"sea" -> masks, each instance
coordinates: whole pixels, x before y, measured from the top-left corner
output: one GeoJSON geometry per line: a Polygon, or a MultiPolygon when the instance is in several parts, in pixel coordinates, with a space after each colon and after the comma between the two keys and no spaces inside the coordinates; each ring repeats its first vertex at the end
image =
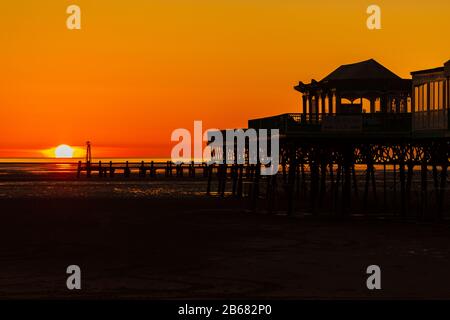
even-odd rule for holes
{"type": "MultiPolygon", "coordinates": [[[[96,164],[100,161],[107,166],[111,160],[115,166],[124,165],[128,160],[131,170],[131,178],[127,179],[123,177],[123,173],[119,171],[113,179],[107,178],[99,178],[98,173],[94,172],[92,178],[88,179],[83,176],[78,180],[77,171],[78,162],[84,159],[18,158],[0,158],[0,199],[7,198],[90,198],[111,198],[146,198],[151,197],[174,198],[181,198],[202,196],[206,194],[207,184],[206,179],[197,178],[193,179],[166,179],[162,171],[156,178],[138,179],[138,167],[143,160],[147,165],[152,161],[162,164],[170,160],[166,158],[150,158],[146,159],[120,158],[98,158],[91,161],[96,164]]],[[[398,167],[396,172],[392,166],[386,166],[388,188],[392,189],[396,184],[399,189],[398,167]]],[[[363,187],[365,172],[365,166],[355,166],[358,183],[362,189],[363,187]]],[[[378,189],[382,190],[383,166],[375,166],[376,170],[378,189]]],[[[420,174],[414,174],[413,188],[417,188],[420,174]]],[[[215,182],[213,178],[212,195],[216,189],[215,182]]],[[[429,181],[431,181],[431,170],[429,170],[429,181]]],[[[232,193],[228,189],[226,194],[232,193]]]]}
{"type": "MultiPolygon", "coordinates": [[[[146,198],[150,197],[173,198],[181,198],[204,195],[206,191],[206,185],[204,179],[177,180],[173,179],[124,179],[119,172],[116,179],[101,179],[95,176],[91,179],[77,179],[77,168],[79,159],[20,158],[2,158],[0,162],[0,199],[9,198],[109,198],[146,198]]],[[[154,159],[147,159],[97,158],[93,162],[103,161],[101,162],[108,165],[111,160],[115,165],[124,164],[127,160],[132,167],[136,167],[143,161],[147,163],[154,162],[165,162],[169,160],[164,158],[154,159]]]]}

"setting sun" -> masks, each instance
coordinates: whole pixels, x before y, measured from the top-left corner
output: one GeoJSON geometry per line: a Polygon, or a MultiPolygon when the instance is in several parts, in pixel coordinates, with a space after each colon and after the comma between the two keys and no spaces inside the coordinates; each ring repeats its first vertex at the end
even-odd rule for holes
{"type": "Polygon", "coordinates": [[[58,158],[72,158],[74,153],[74,149],[68,145],[62,144],[55,148],[55,157],[58,158]]]}

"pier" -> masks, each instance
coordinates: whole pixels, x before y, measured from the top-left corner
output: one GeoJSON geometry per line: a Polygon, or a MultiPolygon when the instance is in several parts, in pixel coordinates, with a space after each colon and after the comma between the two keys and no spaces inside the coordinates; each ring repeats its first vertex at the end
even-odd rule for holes
{"type": "MultiPolygon", "coordinates": [[[[285,208],[288,214],[293,214],[300,205],[314,216],[323,212],[333,213],[343,217],[352,214],[366,215],[371,213],[384,214],[389,212],[404,218],[416,217],[441,219],[450,216],[448,185],[448,170],[450,163],[450,61],[438,68],[412,72],[412,79],[402,79],[374,60],[369,60],[341,66],[320,81],[312,80],[307,84],[301,82],[293,88],[302,94],[301,112],[248,120],[248,129],[278,129],[280,135],[281,179],[274,177],[265,178],[267,204],[265,208],[270,212],[277,200],[285,208]]],[[[256,175],[253,181],[252,197],[257,200],[262,179],[256,175]]],[[[223,144],[223,149],[235,147],[223,144]]]]}
{"type": "Polygon", "coordinates": [[[194,178],[200,174],[204,177],[207,177],[209,172],[212,169],[205,163],[193,163],[187,164],[175,163],[171,161],[161,162],[152,161],[148,162],[132,162],[128,161],[122,162],[112,162],[114,161],[104,162],[100,161],[96,162],[89,161],[85,162],[79,161],[77,169],[77,178],[84,177],[91,178],[94,172],[98,177],[103,178],[109,177],[112,178],[119,174],[126,178],[134,177],[145,178],[145,177],[154,178],[158,176],[171,177],[189,177],[194,178]]]}

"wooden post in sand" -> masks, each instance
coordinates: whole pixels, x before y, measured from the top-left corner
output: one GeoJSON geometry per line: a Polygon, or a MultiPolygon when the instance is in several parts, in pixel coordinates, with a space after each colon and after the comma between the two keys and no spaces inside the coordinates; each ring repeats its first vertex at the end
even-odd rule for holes
{"type": "Polygon", "coordinates": [[[193,160],[191,163],[191,172],[190,176],[193,178],[195,178],[196,174],[195,169],[195,164],[193,160]]]}
{"type": "Polygon", "coordinates": [[[176,165],[176,173],[177,177],[183,177],[183,168],[181,163],[180,163],[176,165]]]}
{"type": "Polygon", "coordinates": [[[87,161],[86,166],[86,175],[89,179],[91,176],[91,162],[89,161],[87,161]]]}
{"type": "Polygon", "coordinates": [[[211,188],[212,174],[213,166],[212,164],[210,165],[206,165],[205,167],[208,172],[208,176],[207,191],[207,195],[210,195],[211,188]]]}
{"type": "Polygon", "coordinates": [[[154,161],[151,161],[150,170],[150,177],[153,177],[151,178],[155,177],[155,172],[154,161]]]}
{"type": "Polygon", "coordinates": [[[112,179],[114,177],[114,173],[115,169],[113,167],[112,161],[110,161],[109,166],[109,174],[112,179]]]}
{"type": "Polygon", "coordinates": [[[203,176],[204,178],[208,177],[209,168],[207,164],[205,163],[202,164],[203,170],[203,176]]]}
{"type": "Polygon", "coordinates": [[[77,176],[77,178],[80,178],[81,172],[81,161],[78,161],[77,176]]]}
{"type": "Polygon", "coordinates": [[[128,161],[126,161],[126,165],[124,170],[124,174],[125,178],[128,178],[130,176],[130,172],[129,165],[128,161]]]}
{"type": "Polygon", "coordinates": [[[141,165],[139,169],[139,177],[144,178],[145,178],[146,174],[146,170],[144,160],[143,162],[142,160],[141,165]]]}
{"type": "Polygon", "coordinates": [[[99,177],[103,177],[102,164],[101,160],[100,162],[99,160],[98,167],[99,177]]]}

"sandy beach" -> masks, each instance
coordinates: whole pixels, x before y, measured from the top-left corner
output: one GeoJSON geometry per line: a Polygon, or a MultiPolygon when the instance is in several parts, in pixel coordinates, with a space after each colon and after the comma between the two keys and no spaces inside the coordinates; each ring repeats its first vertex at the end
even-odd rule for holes
{"type": "Polygon", "coordinates": [[[2,223],[0,227],[0,298],[136,298],[169,299],[262,298],[446,298],[450,297],[449,254],[450,226],[446,223],[429,223],[400,221],[395,219],[355,218],[339,221],[329,217],[318,218],[267,214],[249,211],[247,201],[201,196],[174,198],[120,199],[110,198],[22,198],[0,200],[2,223]],[[382,272],[382,290],[374,292],[366,289],[366,267],[372,264],[380,265],[382,272]],[[82,272],[82,291],[69,291],[66,287],[66,267],[73,264],[80,265],[82,272]]]}

